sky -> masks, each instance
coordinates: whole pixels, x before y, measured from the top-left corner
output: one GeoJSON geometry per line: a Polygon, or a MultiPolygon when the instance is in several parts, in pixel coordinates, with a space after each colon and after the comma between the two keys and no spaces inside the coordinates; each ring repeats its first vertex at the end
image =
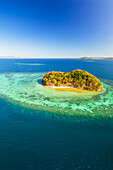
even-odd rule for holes
{"type": "Polygon", "coordinates": [[[48,58],[53,57],[81,57],[85,56],[94,57],[113,56],[113,0],[9,0],[0,0],[0,56],[28,57],[33,58],[37,57],[41,58],[46,57],[48,58]]]}

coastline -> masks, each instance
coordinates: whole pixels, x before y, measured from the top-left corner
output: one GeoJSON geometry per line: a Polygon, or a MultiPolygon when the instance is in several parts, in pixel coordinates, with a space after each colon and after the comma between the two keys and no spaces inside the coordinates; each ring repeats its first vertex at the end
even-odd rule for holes
{"type": "Polygon", "coordinates": [[[47,86],[41,85],[44,87],[56,90],[65,91],[73,92],[82,93],[100,93],[104,91],[106,90],[104,89],[103,87],[101,91],[92,91],[79,88],[75,88],[67,86],[47,86]]]}

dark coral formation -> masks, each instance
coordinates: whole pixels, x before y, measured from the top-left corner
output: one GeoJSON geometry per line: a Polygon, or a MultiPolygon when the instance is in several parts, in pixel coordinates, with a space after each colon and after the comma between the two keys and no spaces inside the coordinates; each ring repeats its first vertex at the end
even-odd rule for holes
{"type": "Polygon", "coordinates": [[[76,69],[78,70],[76,70],[69,72],[58,72],[54,71],[50,72],[45,75],[44,76],[42,80],[42,84],[46,86],[63,86],[75,88],[79,88],[92,91],[102,91],[102,83],[101,85],[100,80],[93,75],[87,72],[87,71],[76,69]]]}

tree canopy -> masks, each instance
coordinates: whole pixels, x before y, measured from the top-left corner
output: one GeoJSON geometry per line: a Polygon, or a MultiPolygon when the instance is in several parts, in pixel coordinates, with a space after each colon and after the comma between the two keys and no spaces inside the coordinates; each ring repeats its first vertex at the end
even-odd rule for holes
{"type": "Polygon", "coordinates": [[[50,72],[45,75],[44,76],[42,80],[42,84],[46,86],[64,86],[68,87],[79,88],[92,91],[102,91],[102,84],[101,84],[99,79],[93,75],[89,73],[88,72],[83,70],[77,69],[78,70],[74,70],[70,72],[58,72],[54,71],[50,72]]]}

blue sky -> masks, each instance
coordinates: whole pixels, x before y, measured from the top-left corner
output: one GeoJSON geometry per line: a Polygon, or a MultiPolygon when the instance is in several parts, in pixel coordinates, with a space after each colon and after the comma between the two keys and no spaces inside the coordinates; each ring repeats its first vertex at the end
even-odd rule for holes
{"type": "Polygon", "coordinates": [[[92,56],[113,56],[113,0],[9,0],[0,1],[0,56],[5,56],[28,57],[69,57],[92,56]]]}

